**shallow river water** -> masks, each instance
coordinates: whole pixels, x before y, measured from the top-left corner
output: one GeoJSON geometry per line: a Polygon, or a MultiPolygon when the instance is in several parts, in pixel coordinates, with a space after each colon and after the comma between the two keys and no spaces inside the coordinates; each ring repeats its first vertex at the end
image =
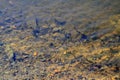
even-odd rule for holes
{"type": "Polygon", "coordinates": [[[119,76],[119,72],[120,54],[119,56],[120,48],[120,37],[119,33],[120,17],[118,14],[120,14],[120,0],[0,0],[0,80],[120,80],[119,76]]]}

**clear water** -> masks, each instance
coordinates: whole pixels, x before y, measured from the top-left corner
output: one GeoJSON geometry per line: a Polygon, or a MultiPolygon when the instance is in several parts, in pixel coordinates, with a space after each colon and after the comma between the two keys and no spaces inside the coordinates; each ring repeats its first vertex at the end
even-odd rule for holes
{"type": "Polygon", "coordinates": [[[114,12],[114,9],[119,8],[118,4],[119,4],[117,0],[114,1],[110,0],[75,0],[40,0],[0,0],[0,26],[7,26],[14,25],[19,26],[22,24],[26,23],[30,21],[34,21],[37,19],[40,25],[46,22],[50,24],[53,23],[54,23],[54,19],[56,19],[62,21],[66,21],[69,26],[71,24],[76,26],[83,25],[85,26],[81,28],[77,27],[82,30],[80,31],[84,31],[88,28],[85,27],[95,27],[106,20],[107,19],[108,19],[111,14],[112,16],[112,13],[110,12],[114,12]],[[92,21],[92,19],[97,17],[98,15],[98,18],[97,19],[92,21]],[[110,10],[108,9],[112,9],[112,11],[108,11],[110,10]],[[90,21],[90,25],[89,23],[90,21]]]}

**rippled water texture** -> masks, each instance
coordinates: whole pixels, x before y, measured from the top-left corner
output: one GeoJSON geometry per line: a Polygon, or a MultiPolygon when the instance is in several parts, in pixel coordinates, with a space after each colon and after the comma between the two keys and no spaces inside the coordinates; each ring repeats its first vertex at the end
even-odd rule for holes
{"type": "Polygon", "coordinates": [[[120,80],[119,76],[120,68],[120,0],[0,0],[0,80],[120,80]]]}
{"type": "MultiPolygon", "coordinates": [[[[107,10],[113,8],[115,9],[119,7],[115,6],[118,4],[114,1],[116,1],[118,0],[113,1],[111,0],[78,0],[72,0],[74,1],[66,0],[32,0],[0,0],[0,25],[7,25],[14,24],[19,25],[26,22],[27,21],[31,20],[35,20],[36,18],[40,20],[41,24],[43,23],[41,22],[47,21],[51,22],[55,19],[63,20],[67,21],[68,24],[74,24],[78,25],[82,23],[83,22],[82,19],[90,19],[94,17],[99,15],[99,14],[108,12],[110,10],[107,10]]],[[[108,14],[113,14],[111,13],[107,14],[106,14],[104,18],[108,17],[110,15],[108,14]]],[[[91,25],[95,25],[94,23],[91,25]]],[[[99,20],[98,24],[100,22],[99,20]]],[[[102,19],[103,21],[103,18],[102,19]]]]}

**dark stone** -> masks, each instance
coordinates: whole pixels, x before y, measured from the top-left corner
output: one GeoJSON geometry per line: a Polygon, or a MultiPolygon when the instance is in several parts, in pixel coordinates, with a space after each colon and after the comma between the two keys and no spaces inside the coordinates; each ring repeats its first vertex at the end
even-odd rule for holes
{"type": "Polygon", "coordinates": [[[58,63],[59,66],[63,66],[65,64],[61,62],[58,63]]]}
{"type": "Polygon", "coordinates": [[[88,41],[88,36],[84,34],[81,34],[80,42],[81,41],[88,41]]]}
{"type": "Polygon", "coordinates": [[[52,59],[49,59],[47,60],[48,64],[52,64],[54,63],[50,60],[52,59]]]}
{"type": "Polygon", "coordinates": [[[22,62],[26,60],[27,59],[29,59],[29,56],[28,55],[24,55],[19,53],[19,54],[16,52],[14,52],[12,57],[10,61],[11,62],[22,62]]]}
{"type": "Polygon", "coordinates": [[[54,47],[54,44],[52,43],[49,44],[50,47],[54,47]]]}
{"type": "Polygon", "coordinates": [[[40,30],[36,29],[35,30],[34,29],[32,33],[33,35],[33,36],[37,38],[40,32],[40,30]]]}
{"type": "Polygon", "coordinates": [[[13,76],[17,76],[18,71],[17,71],[13,73],[13,76]]]}
{"type": "Polygon", "coordinates": [[[21,20],[15,20],[14,23],[14,25],[19,26],[19,27],[23,25],[21,24],[23,24],[21,20]]]}
{"type": "Polygon", "coordinates": [[[72,77],[70,80],[74,80],[72,77]]]}
{"type": "Polygon", "coordinates": [[[95,65],[95,67],[97,67],[99,69],[103,66],[99,65],[95,65]]]}
{"type": "Polygon", "coordinates": [[[10,23],[14,21],[10,18],[9,18],[4,21],[8,23],[10,23]]]}
{"type": "Polygon", "coordinates": [[[16,76],[16,73],[13,73],[13,76],[16,76]]]}
{"type": "Polygon", "coordinates": [[[71,38],[71,33],[66,33],[64,38],[63,39],[64,41],[72,39],[71,38]]]}
{"type": "Polygon", "coordinates": [[[8,34],[12,32],[13,30],[11,28],[10,30],[6,30],[5,33],[8,34]]]}
{"type": "Polygon", "coordinates": [[[120,70],[118,66],[116,66],[114,72],[120,72],[120,70]]]}
{"type": "Polygon", "coordinates": [[[51,55],[49,54],[45,54],[43,55],[45,59],[46,57],[47,59],[51,57],[51,55]]]}
{"type": "Polygon", "coordinates": [[[87,36],[84,34],[82,34],[81,39],[87,39],[87,36]]]}
{"type": "Polygon", "coordinates": [[[116,77],[115,76],[115,80],[120,80],[120,78],[116,77]]]}
{"type": "Polygon", "coordinates": [[[99,39],[98,35],[100,35],[96,32],[93,33],[89,35],[92,40],[96,40],[99,39]]]}
{"type": "Polygon", "coordinates": [[[25,60],[23,58],[19,58],[18,60],[17,58],[17,61],[22,62],[25,60]]]}
{"type": "Polygon", "coordinates": [[[77,77],[79,78],[77,79],[81,79],[79,80],[83,79],[82,75],[81,75],[77,77]]]}
{"type": "Polygon", "coordinates": [[[76,62],[76,60],[74,59],[70,61],[70,64],[72,64],[76,62]]]}
{"type": "Polygon", "coordinates": [[[101,67],[103,66],[99,65],[92,64],[89,69],[91,71],[95,71],[99,69],[101,69],[101,67]]]}
{"type": "Polygon", "coordinates": [[[46,77],[46,73],[43,73],[39,76],[43,77],[46,77]]]}
{"type": "Polygon", "coordinates": [[[12,60],[15,61],[17,60],[17,54],[15,53],[13,53],[12,60]]]}
{"type": "Polygon", "coordinates": [[[44,58],[39,60],[42,62],[44,62],[48,61],[44,58]]]}
{"type": "Polygon", "coordinates": [[[44,35],[48,33],[49,32],[49,28],[44,28],[40,30],[40,35],[44,35]]]}
{"type": "Polygon", "coordinates": [[[0,41],[0,46],[3,46],[5,44],[1,42],[0,41]]]}
{"type": "Polygon", "coordinates": [[[111,67],[112,67],[112,63],[107,63],[106,66],[111,67]]]}
{"type": "Polygon", "coordinates": [[[53,31],[53,33],[62,33],[62,30],[55,30],[57,31],[53,31]]]}
{"type": "Polygon", "coordinates": [[[66,21],[59,21],[55,19],[56,20],[54,20],[56,24],[60,26],[64,26],[66,23],[66,21]]]}
{"type": "Polygon", "coordinates": [[[92,40],[96,40],[100,38],[97,37],[93,37],[92,40]]]}
{"type": "Polygon", "coordinates": [[[94,66],[90,66],[89,70],[92,71],[96,71],[96,67],[95,69],[94,66]]]}
{"type": "Polygon", "coordinates": [[[30,78],[26,78],[23,80],[32,80],[30,78]]]}
{"type": "Polygon", "coordinates": [[[77,62],[79,62],[83,59],[83,55],[79,55],[81,56],[78,56],[75,58],[77,62]]]}

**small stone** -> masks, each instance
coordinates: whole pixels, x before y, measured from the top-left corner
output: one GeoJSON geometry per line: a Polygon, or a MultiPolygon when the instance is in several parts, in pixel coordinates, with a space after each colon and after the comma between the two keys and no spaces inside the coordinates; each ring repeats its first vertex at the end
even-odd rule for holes
{"type": "Polygon", "coordinates": [[[81,34],[81,36],[80,41],[84,41],[88,40],[88,36],[84,34],[81,34]]]}
{"type": "Polygon", "coordinates": [[[50,47],[54,47],[54,44],[52,43],[49,44],[50,47]]]}
{"type": "Polygon", "coordinates": [[[34,52],[33,55],[33,56],[37,56],[38,54],[38,52],[34,52]]]}
{"type": "Polygon", "coordinates": [[[66,35],[65,33],[65,38],[68,39],[72,38],[71,37],[71,33],[67,33],[66,35]]]}
{"type": "Polygon", "coordinates": [[[120,80],[120,78],[116,77],[115,76],[115,80],[120,80]]]}
{"type": "Polygon", "coordinates": [[[46,59],[44,58],[40,60],[42,62],[46,62],[46,59]]]}
{"type": "Polygon", "coordinates": [[[59,21],[56,19],[54,20],[56,24],[60,26],[64,26],[66,23],[66,21],[59,21]]]}
{"type": "Polygon", "coordinates": [[[74,80],[72,77],[70,80],[74,80]]]}
{"type": "Polygon", "coordinates": [[[1,42],[0,41],[0,46],[3,46],[5,44],[1,42]]]}
{"type": "Polygon", "coordinates": [[[81,75],[77,77],[79,78],[77,79],[81,79],[79,80],[83,79],[82,75],[81,75]]]}
{"type": "Polygon", "coordinates": [[[33,36],[37,38],[39,35],[40,31],[38,29],[34,29],[36,30],[33,30],[32,35],[33,33],[33,36]]]}
{"type": "Polygon", "coordinates": [[[12,60],[15,61],[16,61],[16,57],[17,57],[16,53],[13,53],[12,60]]]}

